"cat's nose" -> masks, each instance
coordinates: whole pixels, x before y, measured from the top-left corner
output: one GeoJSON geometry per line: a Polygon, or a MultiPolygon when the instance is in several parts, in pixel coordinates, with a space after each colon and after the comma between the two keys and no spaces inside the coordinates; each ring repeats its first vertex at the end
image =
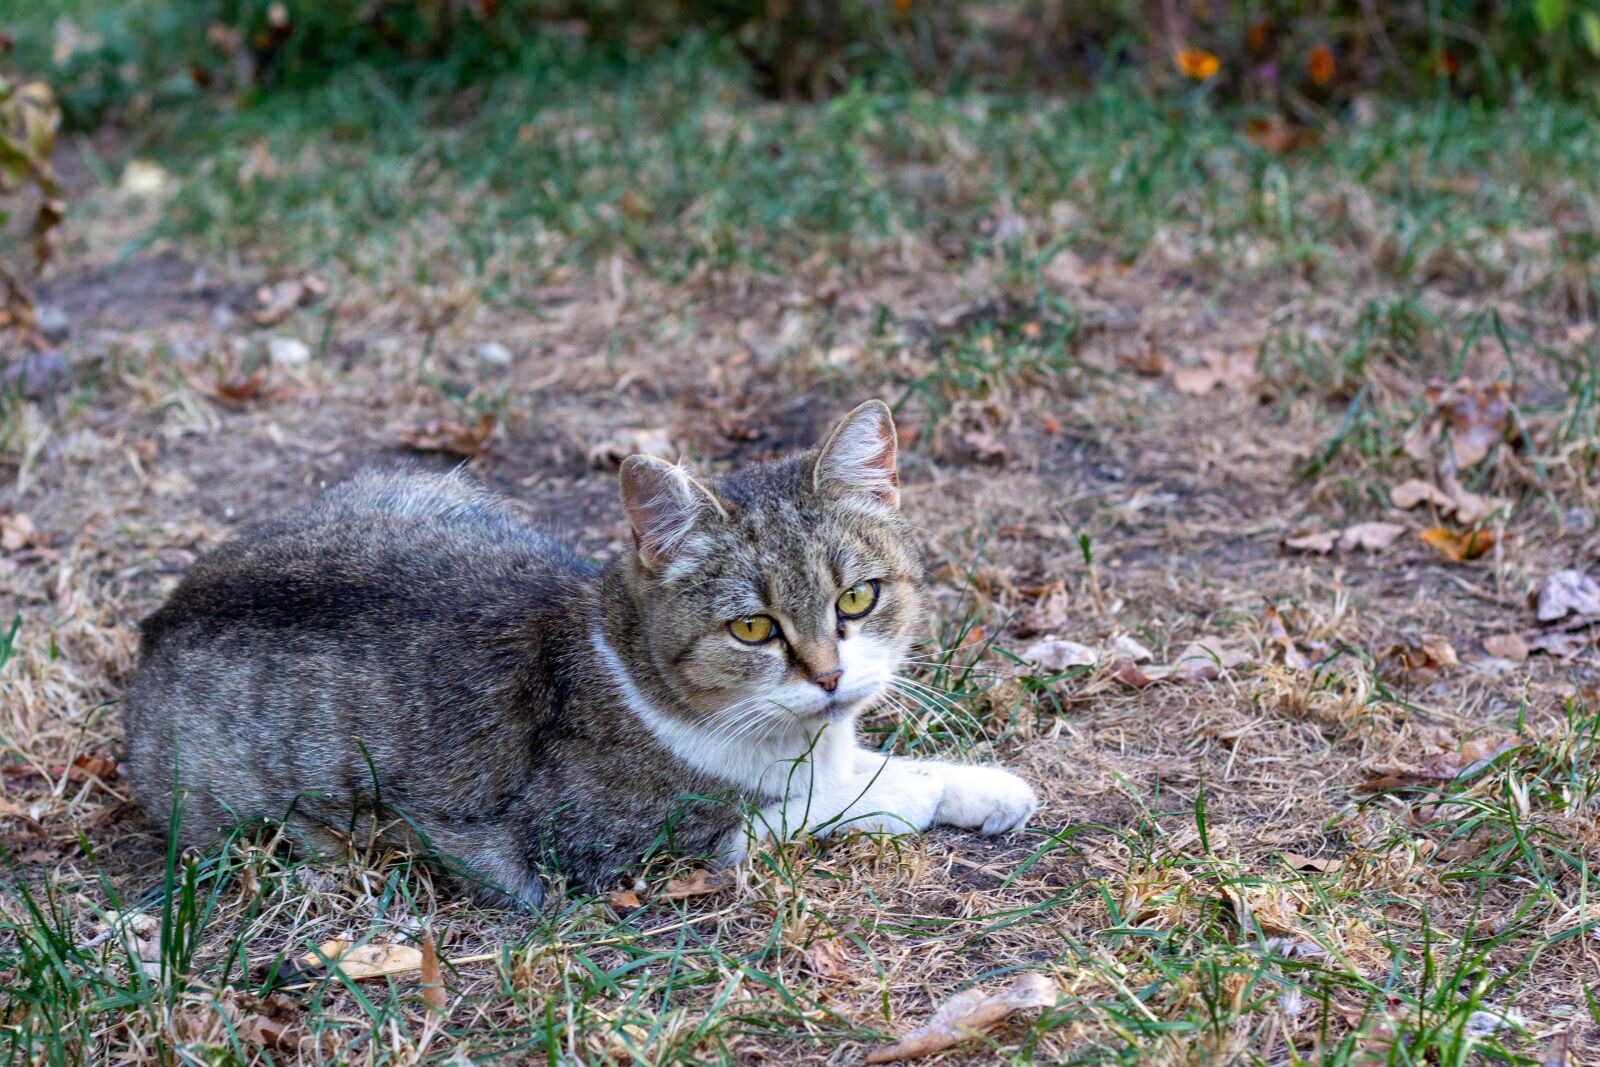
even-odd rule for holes
{"type": "Polygon", "coordinates": [[[844,672],[842,668],[837,668],[816,676],[813,681],[825,691],[831,694],[835,691],[844,672]]]}

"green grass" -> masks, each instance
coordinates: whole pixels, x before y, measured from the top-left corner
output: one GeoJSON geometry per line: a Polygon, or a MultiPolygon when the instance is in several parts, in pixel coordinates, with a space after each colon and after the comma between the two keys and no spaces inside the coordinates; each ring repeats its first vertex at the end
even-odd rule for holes
{"type": "Polygon", "coordinates": [[[1248,114],[1114,84],[1071,98],[846,94],[820,105],[777,107],[752,98],[739,67],[720,48],[698,41],[627,63],[538,38],[514,68],[469,90],[441,95],[439,82],[353,67],[314,89],[275,93],[232,113],[197,104],[158,118],[145,150],[185,179],[158,232],[195,241],[212,252],[286,266],[328,265],[393,292],[465,281],[490,302],[517,303],[527,291],[622,254],[659,279],[782,275],[798,264],[843,266],[911,244],[956,264],[1009,258],[1023,288],[1057,247],[1130,261],[1155,245],[1180,252],[1194,275],[1339,272],[1355,249],[1374,273],[1403,288],[1444,271],[1501,278],[1527,256],[1570,265],[1534,287],[1541,300],[1592,296],[1596,249],[1582,237],[1597,197],[1588,168],[1598,146],[1592,107],[1529,98],[1507,113],[1452,106],[1384,104],[1371,122],[1331,125],[1321,144],[1285,158],[1256,147],[1240,132],[1248,114]]]}

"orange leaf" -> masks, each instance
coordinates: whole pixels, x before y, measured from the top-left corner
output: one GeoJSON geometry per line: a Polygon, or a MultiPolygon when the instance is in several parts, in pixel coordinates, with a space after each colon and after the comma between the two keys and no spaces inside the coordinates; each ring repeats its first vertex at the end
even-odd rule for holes
{"type": "Polygon", "coordinates": [[[668,899],[676,900],[719,892],[732,884],[732,880],[725,872],[714,875],[706,869],[695,869],[688,878],[671,880],[664,886],[663,895],[668,899]]]}
{"type": "Polygon", "coordinates": [[[609,896],[609,900],[613,907],[620,909],[637,909],[643,905],[637,893],[631,889],[625,889],[614,892],[609,896]]]}
{"type": "Polygon", "coordinates": [[[420,977],[423,984],[422,998],[433,1010],[443,1013],[447,1004],[447,996],[434,938],[430,931],[424,930],[420,970],[420,977]]]}
{"type": "Polygon", "coordinates": [[[1492,531],[1482,530],[1459,533],[1443,528],[1432,528],[1418,533],[1419,539],[1440,551],[1454,563],[1478,558],[1496,544],[1496,536],[1492,531]]]}
{"type": "Polygon", "coordinates": [[[1326,86],[1333,78],[1335,71],[1335,62],[1331,51],[1326,45],[1317,45],[1308,53],[1306,65],[1309,78],[1317,86],[1326,86]]]}
{"type": "Polygon", "coordinates": [[[1220,70],[1220,60],[1212,53],[1197,49],[1183,49],[1176,54],[1175,62],[1182,75],[1191,79],[1203,81],[1215,76],[1220,70]]]}

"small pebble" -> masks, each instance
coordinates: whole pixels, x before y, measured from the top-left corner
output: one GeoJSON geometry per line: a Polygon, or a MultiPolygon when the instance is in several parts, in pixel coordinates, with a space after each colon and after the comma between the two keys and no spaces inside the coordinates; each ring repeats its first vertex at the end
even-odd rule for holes
{"type": "Polygon", "coordinates": [[[495,366],[509,366],[513,360],[513,355],[509,348],[499,342],[491,341],[479,345],[474,351],[474,355],[480,362],[495,366]]]}
{"type": "Polygon", "coordinates": [[[45,340],[53,344],[59,344],[67,340],[71,333],[71,319],[60,307],[49,304],[39,304],[34,308],[35,326],[45,340]]]}
{"type": "Polygon", "coordinates": [[[310,347],[296,338],[280,336],[270,340],[268,349],[271,362],[279,366],[295,368],[306,366],[312,355],[310,347]]]}

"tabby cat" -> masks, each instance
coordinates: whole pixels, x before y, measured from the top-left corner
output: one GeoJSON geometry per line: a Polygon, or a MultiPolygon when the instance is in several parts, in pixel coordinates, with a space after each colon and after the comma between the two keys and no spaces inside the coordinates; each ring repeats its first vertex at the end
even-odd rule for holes
{"type": "Polygon", "coordinates": [[[180,844],[203,847],[232,831],[281,824],[304,848],[333,851],[382,840],[450,859],[483,896],[539,904],[552,874],[595,888],[661,846],[738,860],[755,838],[850,828],[901,833],[943,823],[996,835],[1021,826],[1036,806],[1032,788],[1003,769],[910,759],[862,749],[855,735],[856,716],[886,696],[924,622],[921,553],[900,508],[895,431],[888,407],[872,400],[844,417],[821,448],[707,481],[652,457],[631,456],[619,475],[634,548],[602,568],[536,529],[461,474],[365,473],[325,494],[312,508],[251,527],[200,560],[162,608],[143,623],[139,669],[125,700],[127,759],[138,796],[156,822],[177,825],[180,844]]]}

